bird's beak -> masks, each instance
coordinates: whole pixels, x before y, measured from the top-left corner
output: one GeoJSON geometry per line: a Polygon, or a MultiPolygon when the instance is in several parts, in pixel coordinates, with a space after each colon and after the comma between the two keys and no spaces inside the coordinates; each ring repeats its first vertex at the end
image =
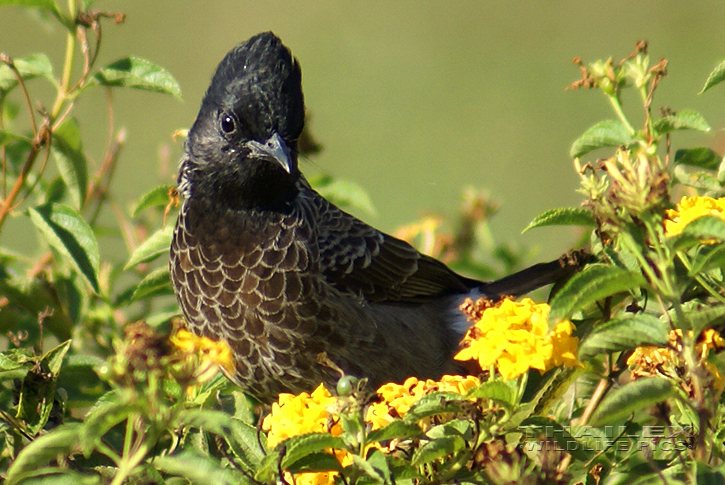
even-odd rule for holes
{"type": "Polygon", "coordinates": [[[286,143],[279,134],[276,133],[263,143],[253,140],[246,143],[250,150],[250,155],[262,159],[278,163],[287,173],[291,173],[292,167],[292,157],[286,143]]]}

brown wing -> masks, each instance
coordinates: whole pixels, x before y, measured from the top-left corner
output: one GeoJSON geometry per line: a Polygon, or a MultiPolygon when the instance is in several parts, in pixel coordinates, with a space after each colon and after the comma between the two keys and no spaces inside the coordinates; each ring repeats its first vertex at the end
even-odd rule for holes
{"type": "Polygon", "coordinates": [[[438,260],[421,254],[408,243],[379,231],[333,205],[311,189],[307,188],[302,193],[301,198],[312,213],[317,223],[318,243],[321,271],[329,281],[341,290],[361,294],[371,301],[425,301],[441,295],[464,292],[479,283],[458,275],[438,260]]]}

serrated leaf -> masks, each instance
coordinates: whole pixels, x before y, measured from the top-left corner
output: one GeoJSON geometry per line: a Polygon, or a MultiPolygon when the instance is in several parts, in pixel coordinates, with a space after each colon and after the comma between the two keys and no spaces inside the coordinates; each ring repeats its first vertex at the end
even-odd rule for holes
{"type": "Polygon", "coordinates": [[[708,147],[694,147],[696,148],[684,149],[680,149],[675,152],[674,163],[677,165],[686,165],[710,170],[714,170],[718,168],[722,160],[718,154],[708,147]]]}
{"type": "Polygon", "coordinates": [[[225,437],[235,454],[242,460],[252,469],[256,469],[261,463],[265,455],[265,450],[261,449],[258,440],[258,432],[257,428],[234,417],[230,422],[231,434],[225,437]]]}
{"type": "Polygon", "coordinates": [[[285,449],[284,455],[281,461],[281,465],[283,469],[287,469],[297,461],[309,454],[323,452],[328,449],[346,449],[345,444],[342,438],[325,433],[310,433],[292,437],[287,439],[283,442],[285,449]]]}
{"type": "MultiPolygon", "coordinates": [[[[48,56],[44,53],[39,53],[24,57],[14,58],[13,62],[22,79],[27,80],[39,77],[54,81],[52,65],[48,56]]],[[[13,88],[17,85],[17,79],[15,74],[10,67],[2,63],[0,66],[0,92],[6,92],[13,88]]],[[[40,3],[54,3],[50,0],[47,2],[37,2],[40,3]]],[[[4,0],[0,0],[0,6],[3,5],[4,0]]]]}
{"type": "Polygon", "coordinates": [[[474,388],[465,396],[468,398],[474,398],[491,399],[510,406],[514,406],[516,403],[516,391],[504,381],[500,380],[494,380],[485,382],[474,388]]]}
{"type": "Polygon", "coordinates": [[[680,234],[671,238],[670,244],[677,250],[681,250],[690,247],[701,244],[704,240],[715,239],[725,242],[725,220],[718,217],[708,215],[697,218],[685,226],[680,234]]]}
{"type": "MultiPolygon", "coordinates": [[[[370,452],[366,462],[376,473],[379,477],[383,479],[382,482],[387,483],[393,483],[393,475],[387,460],[386,454],[377,449],[373,448],[370,452]]],[[[363,459],[353,454],[353,461],[356,457],[361,460],[363,459]]]]}
{"type": "Polygon", "coordinates": [[[600,264],[592,264],[571,278],[565,285],[552,299],[549,323],[552,327],[561,320],[567,319],[577,310],[581,310],[606,297],[640,287],[646,283],[644,278],[640,273],[626,270],[618,267],[600,264]]]}
{"type": "Polygon", "coordinates": [[[685,328],[692,329],[697,335],[703,330],[712,326],[721,321],[722,317],[725,316],[725,305],[720,304],[716,305],[710,306],[701,305],[684,307],[683,312],[687,322],[682,322],[675,311],[668,312],[668,314],[678,328],[685,328]]]}
{"type": "Polygon", "coordinates": [[[590,424],[599,427],[625,418],[638,411],[645,409],[649,406],[663,401],[673,395],[673,389],[670,381],[660,377],[651,377],[638,379],[610,392],[599,405],[591,419],[590,424]]]}
{"type": "Polygon", "coordinates": [[[375,209],[369,196],[363,188],[356,184],[350,181],[335,179],[329,176],[323,175],[310,178],[310,183],[314,189],[331,202],[339,206],[360,209],[371,215],[375,215],[375,209]]]}
{"type": "Polygon", "coordinates": [[[70,207],[60,204],[52,203],[28,209],[31,220],[43,235],[50,246],[67,259],[79,274],[83,276],[94,291],[99,292],[98,279],[98,270],[100,262],[99,248],[93,231],[77,212],[70,207]]]}
{"type": "Polygon", "coordinates": [[[377,442],[386,441],[394,439],[403,439],[416,437],[422,435],[422,431],[418,424],[406,422],[397,418],[396,420],[376,430],[372,431],[368,434],[368,440],[372,442],[377,442]]]}
{"type": "Polygon", "coordinates": [[[621,317],[613,319],[597,327],[581,344],[578,351],[581,360],[603,353],[626,350],[645,345],[652,345],[664,348],[668,343],[669,326],[658,318],[647,314],[628,314],[621,317]]]}
{"type": "Polygon", "coordinates": [[[37,437],[23,448],[8,469],[5,478],[5,485],[12,485],[20,482],[26,473],[46,465],[50,461],[55,459],[59,455],[70,455],[72,451],[76,450],[79,444],[78,435],[79,423],[69,423],[60,426],[45,434],[37,437]]]}
{"type": "Polygon", "coordinates": [[[231,432],[230,425],[231,416],[221,411],[202,409],[189,409],[179,412],[178,419],[177,425],[181,426],[188,426],[201,429],[223,436],[227,435],[231,432]]]}
{"type": "Polygon", "coordinates": [[[115,87],[126,87],[151,91],[168,94],[181,99],[181,88],[175,78],[164,68],[148,60],[135,57],[127,57],[114,62],[101,69],[93,78],[100,85],[115,87]]]}
{"type": "MultiPolygon", "coordinates": [[[[102,485],[107,482],[97,475],[90,475],[66,468],[61,468],[57,466],[45,466],[26,471],[17,481],[23,485],[102,485]]],[[[160,482],[149,482],[152,483],[162,483],[160,482]]]]}
{"type": "Polygon", "coordinates": [[[654,123],[654,129],[660,134],[664,134],[675,130],[690,129],[702,132],[709,132],[711,127],[702,115],[697,112],[690,110],[683,110],[678,113],[671,115],[665,116],[654,123]]]}
{"type": "Polygon", "coordinates": [[[340,471],[342,468],[336,457],[330,454],[322,452],[315,452],[302,457],[289,466],[288,471],[293,473],[316,472],[340,471]]]}
{"type": "Polygon", "coordinates": [[[552,209],[545,212],[533,219],[529,224],[522,232],[523,233],[533,228],[547,226],[575,225],[580,226],[596,226],[596,222],[590,209],[565,207],[563,208],[552,209]]]}
{"type": "Polygon", "coordinates": [[[567,428],[555,421],[549,418],[540,416],[536,416],[525,419],[519,426],[519,430],[524,431],[524,436],[536,440],[541,434],[545,439],[555,441],[561,450],[565,450],[569,453],[576,459],[582,462],[588,462],[594,455],[594,450],[589,449],[582,443],[571,435],[567,428]]]}
{"type": "Polygon", "coordinates": [[[173,235],[174,226],[169,224],[148,237],[145,241],[136,248],[123,269],[126,270],[140,263],[151,261],[162,255],[168,255],[173,235]]]}
{"type": "Polygon", "coordinates": [[[44,363],[53,375],[57,376],[60,372],[63,360],[70,347],[72,340],[67,340],[49,351],[43,356],[41,362],[44,363]]]}
{"type": "Polygon", "coordinates": [[[82,145],[80,128],[76,118],[68,118],[54,131],[53,147],[52,151],[60,174],[72,198],[75,210],[80,210],[86,198],[87,186],[87,162],[82,145]]]}
{"type": "Polygon", "coordinates": [[[165,264],[164,266],[155,270],[150,273],[133,289],[133,293],[128,301],[123,303],[127,305],[145,298],[166,294],[171,294],[172,292],[168,267],[165,264]]]}
{"type": "Polygon", "coordinates": [[[719,64],[715,68],[709,75],[704,85],[699,94],[702,94],[712,87],[716,85],[725,80],[725,60],[719,64]]]}
{"type": "Polygon", "coordinates": [[[244,474],[232,468],[225,467],[220,461],[194,451],[186,450],[179,454],[170,456],[156,456],[152,464],[162,472],[169,475],[183,477],[195,485],[255,485],[257,484],[244,474]]]}
{"type": "Polygon", "coordinates": [[[704,247],[708,250],[699,252],[691,261],[691,267],[687,275],[692,277],[715,268],[725,268],[725,245],[718,245],[714,247],[706,246],[704,247]]]}
{"type": "Polygon", "coordinates": [[[25,365],[29,360],[29,356],[17,353],[12,353],[9,351],[7,352],[0,353],[0,372],[3,372],[17,369],[25,367],[25,365]]]}
{"type": "Polygon", "coordinates": [[[577,158],[594,150],[605,147],[614,147],[631,143],[632,137],[629,133],[624,125],[619,120],[603,120],[586,130],[572,145],[570,149],[570,157],[577,158]]]}
{"type": "Polygon", "coordinates": [[[404,416],[404,420],[409,423],[416,423],[421,419],[433,415],[461,411],[461,401],[466,400],[462,395],[448,392],[435,392],[424,396],[412,405],[410,409],[404,416]]]}
{"type": "Polygon", "coordinates": [[[464,439],[459,436],[450,436],[436,439],[425,444],[417,450],[413,455],[411,462],[413,466],[419,466],[440,459],[457,452],[465,449],[466,443],[464,439]]]}
{"type": "Polygon", "coordinates": [[[131,212],[132,217],[136,217],[140,212],[148,208],[158,206],[165,206],[169,204],[170,200],[170,194],[174,187],[168,184],[165,184],[154,188],[139,198],[136,203],[131,212]]]}
{"type": "Polygon", "coordinates": [[[91,411],[86,416],[79,430],[78,438],[82,453],[87,457],[93,452],[104,437],[111,429],[135,414],[139,410],[136,406],[123,402],[105,400],[109,393],[101,397],[104,401],[96,403],[91,411]]]}

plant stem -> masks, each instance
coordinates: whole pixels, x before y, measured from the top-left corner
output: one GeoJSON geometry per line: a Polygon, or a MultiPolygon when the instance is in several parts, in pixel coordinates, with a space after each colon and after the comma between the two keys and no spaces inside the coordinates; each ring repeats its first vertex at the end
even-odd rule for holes
{"type": "Polygon", "coordinates": [[[76,46],[76,28],[75,24],[76,12],[76,4],[75,0],[68,0],[68,7],[70,16],[73,22],[73,28],[69,29],[66,35],[66,47],[63,70],[60,87],[55,100],[51,113],[51,119],[55,120],[60,113],[67,98],[71,83],[76,46]]]}
{"type": "Polygon", "coordinates": [[[606,96],[610,104],[620,120],[624,125],[630,135],[635,135],[636,131],[627,118],[622,109],[620,101],[616,95],[611,95],[607,94],[606,96]]]}

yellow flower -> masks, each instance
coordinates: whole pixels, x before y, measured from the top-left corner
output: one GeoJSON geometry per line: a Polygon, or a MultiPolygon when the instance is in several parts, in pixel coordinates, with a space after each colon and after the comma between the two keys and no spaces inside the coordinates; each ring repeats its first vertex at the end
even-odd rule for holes
{"type": "MultiPolygon", "coordinates": [[[[689,223],[698,218],[709,215],[715,216],[725,220],[725,198],[697,197],[683,197],[677,205],[675,209],[666,210],[665,231],[666,236],[670,237],[679,235],[689,223]]],[[[705,243],[712,244],[713,240],[702,241],[705,243]]]]}
{"type": "Polygon", "coordinates": [[[234,363],[233,354],[228,344],[224,341],[215,341],[206,337],[200,337],[185,329],[180,329],[175,334],[170,337],[170,341],[180,354],[188,356],[195,355],[199,356],[200,366],[196,373],[198,382],[203,382],[209,379],[215,375],[220,367],[229,373],[234,373],[234,363]]]}
{"type": "MultiPolygon", "coordinates": [[[[374,403],[367,409],[366,421],[371,422],[373,430],[381,428],[407,413],[413,405],[424,396],[436,391],[457,393],[463,395],[480,384],[479,378],[472,376],[444,375],[440,381],[429,380],[419,380],[414,377],[410,377],[402,384],[389,383],[385,384],[378,389],[377,394],[382,398],[382,402],[374,403]]],[[[425,428],[427,423],[422,423],[425,428]]]]}
{"type": "Polygon", "coordinates": [[[503,299],[499,304],[485,308],[477,322],[471,327],[462,341],[463,348],[454,358],[458,360],[477,360],[482,369],[495,365],[504,379],[513,379],[532,369],[536,369],[543,373],[554,366],[577,366],[576,351],[579,339],[571,336],[575,326],[567,320],[557,323],[553,331],[549,332],[548,319],[550,308],[546,303],[538,304],[527,298],[519,302],[509,299],[503,299]]]}

